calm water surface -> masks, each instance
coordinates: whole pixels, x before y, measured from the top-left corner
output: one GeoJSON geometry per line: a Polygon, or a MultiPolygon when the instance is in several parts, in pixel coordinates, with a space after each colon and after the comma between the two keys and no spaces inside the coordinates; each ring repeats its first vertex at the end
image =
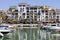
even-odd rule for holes
{"type": "Polygon", "coordinates": [[[59,38],[57,37],[57,39],[54,39],[56,38],[51,36],[51,32],[48,32],[44,30],[40,30],[39,28],[22,28],[24,29],[18,28],[14,28],[12,32],[11,32],[6,35],[3,36],[5,37],[0,37],[0,40],[55,40],[60,40],[60,39],[59,39],[60,37],[59,38]]]}

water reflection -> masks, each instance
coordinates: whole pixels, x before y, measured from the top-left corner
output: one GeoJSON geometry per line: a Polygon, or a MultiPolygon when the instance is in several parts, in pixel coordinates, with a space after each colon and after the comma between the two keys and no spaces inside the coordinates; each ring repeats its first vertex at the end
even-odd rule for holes
{"type": "Polygon", "coordinates": [[[3,40],[3,37],[0,37],[0,40],[3,40]]]}
{"type": "Polygon", "coordinates": [[[59,37],[60,34],[57,36],[53,34],[57,34],[55,33],[57,32],[53,33],[54,31],[49,29],[45,30],[41,30],[38,28],[15,28],[12,30],[13,31],[7,34],[3,36],[5,37],[0,37],[0,40],[60,40],[60,35],[59,37]]]}
{"type": "Polygon", "coordinates": [[[20,30],[17,30],[21,33],[19,33],[20,37],[19,35],[19,40],[39,40],[39,36],[38,29],[24,29],[20,30]]]}
{"type": "Polygon", "coordinates": [[[0,40],[8,40],[10,38],[6,35],[3,36],[5,37],[0,37],[0,40]]]}
{"type": "Polygon", "coordinates": [[[0,40],[39,40],[39,30],[38,29],[34,29],[26,28],[28,29],[24,28],[25,29],[18,28],[14,28],[14,29],[10,34],[9,32],[6,36],[5,34],[4,37],[0,38],[0,40]]]}

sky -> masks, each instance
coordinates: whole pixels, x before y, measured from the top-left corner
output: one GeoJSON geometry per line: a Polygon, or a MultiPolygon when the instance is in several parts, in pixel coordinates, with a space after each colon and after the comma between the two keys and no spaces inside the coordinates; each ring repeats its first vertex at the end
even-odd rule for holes
{"type": "Polygon", "coordinates": [[[53,8],[56,8],[60,9],[60,0],[0,0],[0,9],[8,9],[10,7],[8,6],[14,5],[18,6],[18,3],[21,2],[25,2],[29,4],[30,5],[41,5],[39,6],[44,5],[45,5],[49,6],[53,8]]]}

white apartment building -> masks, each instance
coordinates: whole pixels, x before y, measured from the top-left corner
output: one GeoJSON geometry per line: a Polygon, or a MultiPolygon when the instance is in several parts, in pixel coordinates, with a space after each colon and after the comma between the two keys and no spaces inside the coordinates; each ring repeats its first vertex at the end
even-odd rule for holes
{"type": "Polygon", "coordinates": [[[19,3],[18,10],[18,16],[19,14],[18,20],[21,19],[28,19],[28,22],[31,22],[36,21],[34,22],[40,21],[40,14],[39,10],[40,10],[38,6],[29,6],[29,4],[25,3],[19,3]]]}
{"type": "MultiPolygon", "coordinates": [[[[25,3],[19,3],[18,10],[18,17],[19,15],[18,20],[21,19],[19,20],[24,19],[28,19],[29,22],[34,22],[32,21],[36,22],[40,22],[41,21],[45,22],[49,19],[46,18],[47,15],[45,14],[49,14],[50,10],[51,10],[53,9],[46,7],[48,6],[30,6],[29,4],[25,3]],[[41,9],[41,7],[42,7],[42,8],[41,9]]],[[[53,11],[52,12],[53,14],[53,11]]]]}
{"type": "Polygon", "coordinates": [[[59,24],[60,22],[60,10],[58,9],[53,8],[46,6],[30,6],[29,4],[21,2],[21,4],[20,2],[16,8],[14,7],[12,8],[14,8],[12,12],[14,17],[17,15],[18,15],[17,21],[18,19],[18,21],[26,19],[28,20],[26,21],[31,23],[34,22],[38,22],[46,25],[49,24],[59,24]]]}

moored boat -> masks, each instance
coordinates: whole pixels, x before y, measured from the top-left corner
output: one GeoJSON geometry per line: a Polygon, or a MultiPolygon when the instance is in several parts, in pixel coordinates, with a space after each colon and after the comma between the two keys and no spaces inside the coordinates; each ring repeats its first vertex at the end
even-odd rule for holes
{"type": "Polygon", "coordinates": [[[11,29],[9,29],[9,26],[4,25],[0,25],[0,35],[3,36],[5,34],[9,34],[7,33],[11,32],[11,29]]]}

